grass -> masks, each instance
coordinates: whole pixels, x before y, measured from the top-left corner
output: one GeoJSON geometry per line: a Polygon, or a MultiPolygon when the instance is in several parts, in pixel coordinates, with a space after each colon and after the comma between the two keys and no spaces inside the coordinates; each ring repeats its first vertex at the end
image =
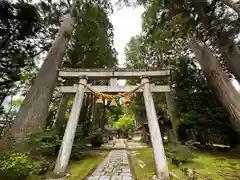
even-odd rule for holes
{"type": "MultiPolygon", "coordinates": [[[[99,164],[103,161],[106,156],[111,149],[110,148],[102,147],[100,148],[90,148],[83,153],[83,159],[82,159],[78,161],[71,161],[68,170],[68,174],[69,172],[70,176],[64,179],[68,180],[82,180],[92,172],[97,166],[99,164]]],[[[42,180],[47,179],[50,177],[54,176],[52,172],[53,171],[50,171],[43,175],[36,175],[32,174],[27,177],[27,180],[42,180]]]]}
{"type": "Polygon", "coordinates": [[[74,162],[70,164],[69,170],[70,176],[66,179],[69,180],[78,180],[83,179],[93,171],[97,166],[97,165],[101,163],[105,157],[107,155],[108,151],[102,151],[101,153],[87,157],[84,159],[77,162],[74,162]]]}
{"type": "MultiPolygon", "coordinates": [[[[92,172],[97,166],[99,164],[103,161],[106,156],[111,149],[109,148],[102,147],[100,148],[95,148],[97,149],[91,148],[89,148],[84,154],[82,159],[78,161],[71,161],[68,169],[68,173],[71,175],[64,179],[69,180],[82,180],[92,172]]],[[[50,171],[43,175],[36,175],[32,174],[27,177],[27,180],[43,180],[48,179],[48,178],[53,176],[53,175],[52,171],[50,171]]]]}
{"type": "MultiPolygon", "coordinates": [[[[198,174],[199,179],[204,180],[240,180],[240,159],[238,159],[228,156],[228,154],[218,153],[215,154],[207,152],[199,152],[195,151],[196,156],[193,160],[193,162],[184,164],[180,168],[172,164],[169,164],[169,168],[171,172],[172,172],[182,179],[188,179],[184,174],[181,169],[184,168],[190,168],[196,170],[198,174]]],[[[153,153],[151,148],[144,148],[142,149],[135,150],[131,152],[131,159],[133,168],[138,180],[150,180],[155,173],[155,166],[153,157],[153,153]],[[145,164],[145,166],[142,165],[145,164]]]]}

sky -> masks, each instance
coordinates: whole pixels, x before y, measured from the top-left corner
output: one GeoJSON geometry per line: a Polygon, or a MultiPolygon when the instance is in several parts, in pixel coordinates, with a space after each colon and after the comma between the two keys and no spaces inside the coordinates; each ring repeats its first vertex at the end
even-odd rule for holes
{"type": "MultiPolygon", "coordinates": [[[[130,41],[131,37],[138,35],[141,31],[141,14],[143,13],[144,9],[143,7],[139,7],[135,8],[125,7],[119,10],[117,6],[114,6],[114,12],[110,17],[110,19],[113,25],[114,29],[114,44],[116,49],[118,53],[118,58],[120,67],[122,67],[125,61],[124,59],[125,59],[124,51],[126,44],[130,41]]],[[[115,1],[117,0],[113,0],[113,3],[117,2],[115,1]]]]}
{"type": "MultiPolygon", "coordinates": [[[[123,66],[125,62],[125,55],[124,51],[127,44],[130,40],[133,37],[141,33],[142,28],[141,20],[141,16],[144,10],[144,8],[142,7],[138,7],[134,8],[130,7],[125,7],[120,9],[116,6],[114,6],[114,13],[110,16],[110,20],[113,25],[114,29],[114,45],[118,54],[118,62],[120,67],[124,67],[123,66]]],[[[124,80],[118,80],[118,84],[122,86],[124,85],[126,81],[124,80]]],[[[114,5],[116,1],[117,0],[112,0],[114,5]]]]}

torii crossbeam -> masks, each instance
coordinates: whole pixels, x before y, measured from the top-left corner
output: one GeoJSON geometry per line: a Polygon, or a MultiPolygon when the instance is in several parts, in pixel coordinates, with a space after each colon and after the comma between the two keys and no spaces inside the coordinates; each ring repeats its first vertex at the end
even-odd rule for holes
{"type": "Polygon", "coordinates": [[[157,79],[165,78],[169,76],[170,74],[170,70],[168,69],[149,69],[151,70],[143,69],[135,69],[137,70],[123,68],[115,69],[80,69],[64,68],[66,69],[62,69],[59,71],[59,75],[60,77],[69,78],[77,78],[83,76],[87,76],[89,80],[100,80],[109,79],[110,77],[114,77],[118,79],[125,79],[127,80],[136,79],[143,76],[149,77],[156,80],[157,79]]]}

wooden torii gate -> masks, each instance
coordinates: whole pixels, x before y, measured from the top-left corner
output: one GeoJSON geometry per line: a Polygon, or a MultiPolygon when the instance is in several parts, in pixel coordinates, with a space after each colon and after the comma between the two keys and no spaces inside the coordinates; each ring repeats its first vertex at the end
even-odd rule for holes
{"type": "Polygon", "coordinates": [[[58,71],[60,77],[72,79],[73,78],[79,78],[79,84],[72,86],[63,86],[58,88],[61,93],[75,93],[75,96],[70,115],[65,131],[63,139],[54,170],[54,173],[60,175],[64,175],[67,169],[71,153],[73,143],[80,113],[84,97],[84,92],[89,92],[87,86],[93,90],[99,92],[128,92],[138,87],[136,86],[127,86],[121,87],[117,85],[117,80],[122,79],[130,80],[135,79],[133,80],[139,79],[143,87],[136,90],[139,92],[143,92],[144,100],[150,133],[153,149],[157,173],[159,177],[169,178],[169,173],[163,145],[162,139],[158,122],[155,108],[152,95],[152,92],[169,92],[170,88],[168,84],[162,85],[158,85],[150,84],[150,80],[162,80],[166,79],[170,74],[170,70],[166,69],[148,71],[150,70],[142,70],[120,69],[116,70],[112,69],[67,69],[58,71]],[[110,80],[110,86],[96,86],[87,84],[88,80],[110,80]]]}

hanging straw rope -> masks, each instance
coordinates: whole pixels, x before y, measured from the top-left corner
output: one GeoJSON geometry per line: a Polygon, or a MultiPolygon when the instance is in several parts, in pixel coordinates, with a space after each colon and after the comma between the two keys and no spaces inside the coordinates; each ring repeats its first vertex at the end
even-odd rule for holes
{"type": "Polygon", "coordinates": [[[132,96],[136,91],[144,86],[144,84],[148,83],[150,82],[146,82],[142,84],[141,84],[134,89],[128,92],[124,93],[119,93],[116,95],[112,95],[104,93],[94,91],[94,90],[87,85],[82,83],[77,83],[82,85],[84,86],[88,89],[89,89],[91,93],[93,93],[94,96],[99,98],[100,97],[104,99],[115,99],[119,97],[128,96],[132,96]]]}

